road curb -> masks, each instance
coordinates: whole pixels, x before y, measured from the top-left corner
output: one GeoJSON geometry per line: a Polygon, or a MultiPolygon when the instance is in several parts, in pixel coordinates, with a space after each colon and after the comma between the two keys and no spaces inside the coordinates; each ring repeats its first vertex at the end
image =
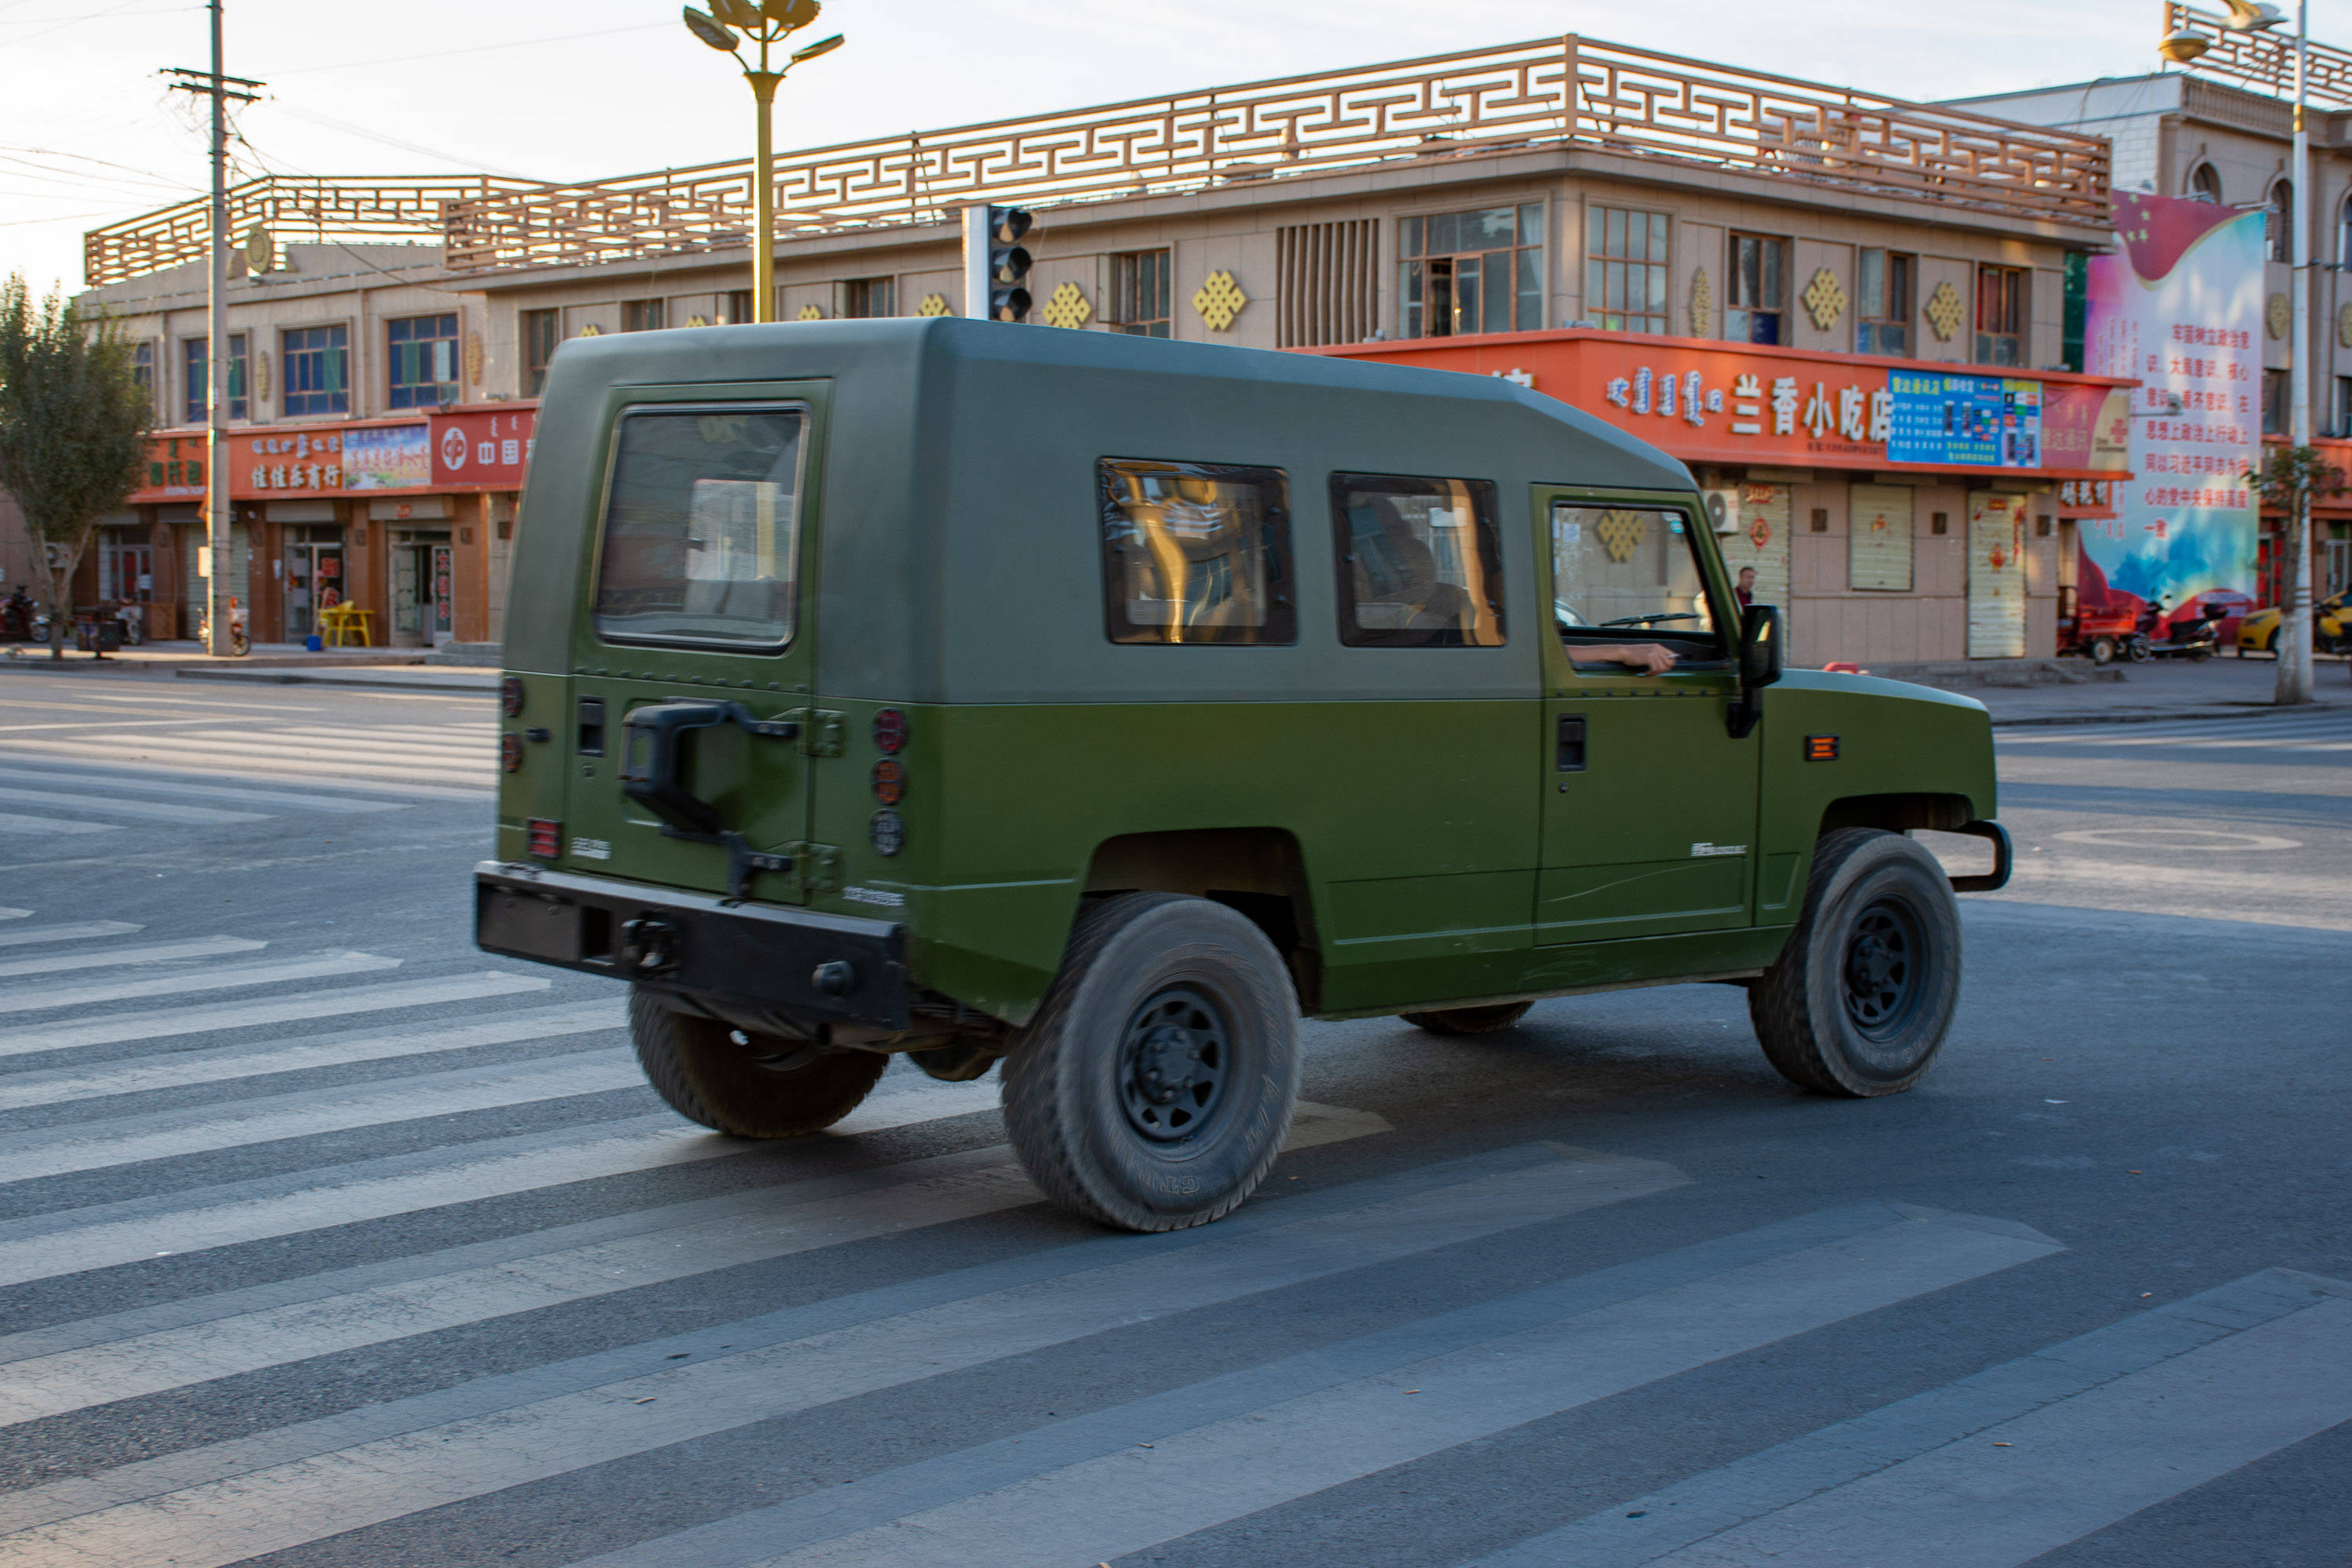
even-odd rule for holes
{"type": "Polygon", "coordinates": [[[436,669],[394,668],[369,670],[265,668],[244,669],[182,668],[173,672],[177,679],[267,684],[292,684],[468,695],[494,693],[500,679],[496,671],[452,670],[446,667],[436,669]]]}

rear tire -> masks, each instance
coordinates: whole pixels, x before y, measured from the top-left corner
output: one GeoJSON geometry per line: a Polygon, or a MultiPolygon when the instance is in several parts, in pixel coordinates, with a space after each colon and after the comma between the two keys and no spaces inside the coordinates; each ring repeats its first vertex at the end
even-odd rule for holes
{"type": "Polygon", "coordinates": [[[1089,903],[1076,921],[1060,973],[1003,1065],[1003,1104],[1010,1139],[1027,1173],[1056,1204],[1099,1223],[1142,1232],[1168,1231],[1213,1221],[1241,1204],[1265,1177],[1281,1150],[1296,1103],[1299,1073],[1296,995],[1281,957],[1256,925],[1226,906],[1198,898],[1144,891],[1089,903]]]}
{"type": "Polygon", "coordinates": [[[1431,1033],[1452,1036],[1474,1036],[1496,1032],[1515,1026],[1532,1006],[1531,1001],[1519,1003],[1404,1013],[1399,1016],[1403,1021],[1431,1033]]]}
{"type": "Polygon", "coordinates": [[[1803,912],[1777,963],[1748,989],[1751,1018],[1767,1058],[1785,1078],[1802,1088],[1834,1096],[1872,1097],[1902,1092],[1922,1077],[1948,1035],[1957,1003],[1962,954],[1958,905],[1943,868],[1927,850],[1906,837],[1875,829],[1843,828],[1822,835],[1817,844],[1803,912]]]}
{"type": "Polygon", "coordinates": [[[763,1139],[795,1137],[821,1131],[845,1116],[862,1101],[889,1064],[887,1056],[857,1050],[809,1055],[780,1037],[747,1035],[721,1022],[675,1010],[656,991],[633,987],[630,1007],[631,1038],[648,1079],[666,1102],[686,1119],[735,1137],[763,1139]]]}
{"type": "Polygon", "coordinates": [[[2116,646],[2112,639],[2105,637],[2098,637],[2091,644],[2090,656],[2095,665],[2103,667],[2112,662],[2116,654],[2116,646]]]}

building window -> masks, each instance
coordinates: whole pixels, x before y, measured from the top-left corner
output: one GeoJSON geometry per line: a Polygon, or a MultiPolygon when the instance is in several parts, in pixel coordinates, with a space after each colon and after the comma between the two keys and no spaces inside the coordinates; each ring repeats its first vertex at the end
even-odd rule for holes
{"type": "Polygon", "coordinates": [[[1910,352],[1910,326],[1913,311],[1913,277],[1916,260],[1911,255],[1882,249],[1863,248],[1858,259],[1857,353],[1906,357],[1910,352]]]}
{"type": "Polygon", "coordinates": [[[1787,242],[1783,239],[1735,234],[1729,237],[1729,297],[1725,313],[1725,337],[1729,340],[1761,344],[1778,344],[1784,342],[1783,320],[1785,302],[1787,242]]]}
{"type": "Polygon", "coordinates": [[[542,393],[551,362],[561,340],[560,312],[552,309],[520,312],[520,332],[525,375],[526,395],[536,397],[542,393]]]}
{"type": "Polygon", "coordinates": [[[890,318],[897,314],[896,278],[884,277],[847,280],[844,285],[842,316],[852,319],[890,318]]]}
{"type": "Polygon", "coordinates": [[[132,374],[134,382],[146,394],[151,404],[154,398],[156,346],[152,341],[142,341],[132,348],[132,374]]]}
{"type": "Polygon", "coordinates": [[[1104,458],[1098,462],[1098,517],[1102,532],[1106,629],[1112,643],[1154,645],[1288,645],[1297,642],[1286,474],[1281,469],[1195,462],[1104,458]]]}
{"type": "Polygon", "coordinates": [[[2187,194],[2189,199],[2213,205],[2221,203],[2221,183],[2217,169],[2209,163],[2200,163],[2191,172],[2188,182],[2187,194]]]}
{"type": "Polygon", "coordinates": [[[2338,437],[2352,432],[2352,377],[2337,376],[2335,380],[2334,398],[2330,433],[2338,437]]]}
{"type": "Polygon", "coordinates": [[[2023,365],[2026,323],[2027,270],[2018,268],[1985,266],[1979,268],[1977,308],[1976,360],[1981,363],[2001,366],[2023,365]]]}
{"type": "Polygon", "coordinates": [[[1401,219],[1402,336],[1416,337],[1539,330],[1542,326],[1542,205],[1538,203],[1401,219]]]}
{"type": "Polygon", "coordinates": [[[2294,207],[2294,188],[2291,182],[2281,180],[2273,187],[2266,214],[2265,228],[2270,259],[2274,262],[2291,263],[2294,240],[2293,228],[2294,207]]]}
{"type": "Polygon", "coordinates": [[[1370,340],[1377,330],[1378,219],[1359,219],[1285,226],[1277,229],[1277,348],[1353,343],[1370,340]]]}
{"type": "Polygon", "coordinates": [[[394,320],[387,323],[390,408],[440,407],[458,401],[457,347],[458,318],[454,314],[394,320]]]}
{"type": "Polygon", "coordinates": [[[719,324],[749,324],[754,321],[753,291],[749,289],[729,291],[720,295],[719,300],[719,324]]]}
{"type": "Polygon", "coordinates": [[[1603,330],[1662,333],[1667,331],[1667,215],[1596,205],[1588,209],[1585,316],[1603,330]]]}
{"type": "Polygon", "coordinates": [[[2262,399],[2262,435],[2268,436],[2285,434],[2288,423],[2289,372],[2280,369],[2265,369],[2263,373],[2262,399]]]}
{"type": "Polygon", "coordinates": [[[622,331],[625,332],[663,330],[667,325],[665,300],[658,299],[649,299],[621,301],[622,331]]]}
{"type": "Polygon", "coordinates": [[[1107,322],[1114,331],[1167,339],[1171,334],[1171,251],[1160,249],[1111,255],[1110,311],[1107,322]]]}
{"type": "Polygon", "coordinates": [[[284,376],[283,411],[287,416],[349,413],[347,329],[342,324],[324,327],[289,330],[282,334],[282,363],[284,376]]]}
{"type": "MultiPolygon", "coordinates": [[[[200,425],[207,423],[206,395],[208,339],[192,339],[184,341],[184,419],[186,424],[200,425]]],[[[244,333],[232,333],[230,341],[229,396],[228,418],[240,420],[247,417],[247,339],[244,333]]]]}

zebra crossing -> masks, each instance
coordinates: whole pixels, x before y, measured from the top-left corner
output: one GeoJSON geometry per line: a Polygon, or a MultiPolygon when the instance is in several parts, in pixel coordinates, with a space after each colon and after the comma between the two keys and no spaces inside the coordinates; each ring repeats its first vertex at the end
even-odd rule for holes
{"type": "Polygon", "coordinates": [[[2092,748],[2100,752],[2158,749],[2232,753],[2271,752],[2319,759],[2352,752],[2352,708],[2336,706],[2219,718],[2210,717],[2140,723],[2066,725],[1995,730],[1998,748],[2092,748]]]}
{"type": "MultiPolygon", "coordinates": [[[[1087,1566],[1149,1554],[1383,1478],[1409,1493],[1419,1467],[1502,1452],[1548,1424],[2010,1278],[2029,1281],[2069,1255],[2064,1236],[1885,1195],[1705,1223],[1724,1194],[1671,1161],[1535,1141],[1402,1159],[1382,1117],[1339,1105],[1305,1105],[1267,1192],[1219,1225],[1155,1237],[1096,1233],[1046,1211],[1003,1142],[994,1083],[939,1084],[900,1067],[830,1136],[761,1145],[704,1132],[658,1107],[625,1045],[622,997],[605,983],[360,952],[302,953],[242,932],[202,937],[36,908],[1,911],[0,1163],[0,1562],[221,1566],[257,1558],[455,1563],[507,1560],[481,1509],[583,1487],[621,1521],[555,1559],[615,1568],[1087,1566]],[[936,1389],[1087,1355],[1142,1362],[1140,1379],[1069,1374],[1045,1409],[871,1449],[845,1474],[814,1474],[799,1447],[936,1389]],[[712,1452],[751,1463],[769,1495],[698,1507],[693,1458],[712,1452]],[[1505,1255],[1523,1278],[1431,1291],[1470,1258],[1505,1255]],[[1588,1261],[1596,1236],[1646,1237],[1679,1202],[1685,1228],[1588,1261]]],[[[1656,1563],[2020,1563],[2352,1419],[2352,1284],[2273,1268],[2049,1343],[1597,1510],[1577,1503],[1494,1550],[1417,1558],[1453,1568],[1656,1563]]]]}

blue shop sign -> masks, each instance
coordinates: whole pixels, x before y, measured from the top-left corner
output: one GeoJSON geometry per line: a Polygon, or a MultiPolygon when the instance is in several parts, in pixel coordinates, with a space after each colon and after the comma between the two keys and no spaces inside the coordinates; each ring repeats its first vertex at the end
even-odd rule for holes
{"type": "Polygon", "coordinates": [[[1896,371],[1888,376],[1894,413],[1887,458],[1892,462],[2028,468],[2040,467],[2042,384],[2036,380],[1896,371]]]}

